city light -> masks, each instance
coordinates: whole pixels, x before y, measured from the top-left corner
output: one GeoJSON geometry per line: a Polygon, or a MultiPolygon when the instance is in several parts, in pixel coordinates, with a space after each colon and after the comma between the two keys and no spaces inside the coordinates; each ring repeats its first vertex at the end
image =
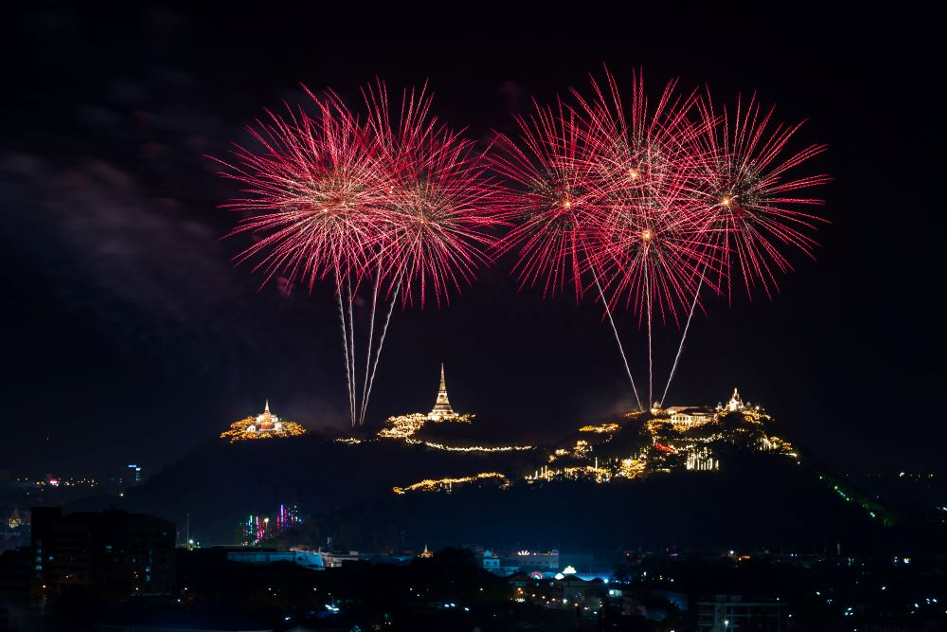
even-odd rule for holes
{"type": "Polygon", "coordinates": [[[393,491],[397,494],[404,494],[411,491],[424,491],[428,492],[437,491],[450,491],[453,485],[457,485],[472,482],[492,479],[498,481],[502,487],[509,485],[509,481],[506,476],[501,473],[495,472],[484,472],[479,474],[463,477],[446,478],[436,479],[428,479],[403,487],[393,487],[393,491]]]}

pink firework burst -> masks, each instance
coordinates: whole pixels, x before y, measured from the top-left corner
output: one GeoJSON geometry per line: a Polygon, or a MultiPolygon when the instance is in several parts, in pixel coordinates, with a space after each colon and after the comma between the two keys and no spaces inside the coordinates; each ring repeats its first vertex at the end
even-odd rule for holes
{"type": "Polygon", "coordinates": [[[649,101],[640,72],[632,76],[630,97],[626,102],[616,81],[606,68],[604,83],[593,80],[590,96],[571,90],[574,106],[558,101],[556,108],[538,106],[530,118],[517,118],[520,130],[518,142],[500,134],[498,146],[504,151],[492,160],[494,168],[515,186],[501,196],[504,216],[516,225],[498,245],[501,252],[513,251],[519,256],[513,270],[521,284],[543,284],[544,295],[572,280],[578,299],[594,284],[616,338],[633,389],[637,390],[610,310],[623,305],[648,325],[648,405],[653,401],[652,315],[681,324],[680,316],[687,314],[682,338],[659,406],[663,403],[682,352],[690,324],[705,284],[718,293],[739,273],[749,290],[758,282],[769,292],[775,285],[775,272],[791,270],[785,251],[798,248],[811,256],[815,243],[810,234],[821,218],[798,210],[798,206],[820,204],[820,200],[799,195],[798,191],[826,183],[827,175],[795,177],[789,172],[825,149],[817,144],[784,157],[789,140],[800,126],[770,126],[771,111],[762,116],[754,98],[745,110],[738,101],[735,115],[717,115],[709,98],[700,99],[696,92],[678,93],[676,80],[668,83],[655,101],[649,101]]]}
{"type": "Polygon", "coordinates": [[[248,131],[264,149],[257,153],[238,145],[234,149],[235,163],[220,162],[230,169],[222,174],[245,185],[245,196],[223,206],[249,214],[231,234],[251,233],[261,238],[237,257],[238,262],[258,259],[253,270],[264,270],[267,280],[278,274],[285,275],[291,283],[300,282],[311,289],[315,282],[333,273],[337,281],[352,274],[357,280],[372,262],[374,245],[378,242],[380,220],[388,210],[385,187],[390,177],[355,116],[333,94],[321,100],[310,93],[315,106],[315,114],[311,115],[301,108],[294,110],[289,107],[284,115],[268,112],[269,118],[248,131]]]}
{"type": "Polygon", "coordinates": [[[425,91],[406,91],[397,117],[393,116],[383,82],[364,91],[367,116],[360,120],[332,91],[320,99],[307,90],[315,105],[315,114],[287,107],[286,115],[271,114],[249,131],[264,150],[255,152],[237,145],[234,164],[220,161],[230,170],[223,175],[243,183],[245,196],[224,206],[251,214],[232,232],[254,234],[260,239],[237,257],[238,262],[257,259],[254,270],[263,269],[268,280],[278,273],[311,289],[317,281],[333,275],[340,318],[351,424],[364,423],[368,401],[394,305],[399,296],[408,304],[416,294],[422,306],[430,293],[438,304],[447,298],[450,289],[470,280],[493,240],[489,230],[499,223],[491,205],[492,188],[472,143],[440,123],[430,114],[431,97],[425,91]],[[359,386],[356,368],[355,295],[373,279],[363,378],[359,386]],[[380,293],[391,297],[377,342],[375,335],[376,310],[380,293]]]}
{"type": "Polygon", "coordinates": [[[655,310],[664,321],[670,318],[678,323],[680,307],[691,303],[708,260],[713,256],[712,242],[708,238],[709,222],[687,186],[703,157],[698,142],[703,127],[690,117],[696,103],[695,93],[677,94],[677,81],[668,82],[655,103],[649,103],[642,74],[633,74],[627,109],[618,83],[606,69],[605,90],[593,79],[593,97],[589,101],[573,90],[588,124],[584,129],[585,157],[590,163],[599,202],[607,211],[599,247],[592,259],[592,265],[600,269],[613,303],[630,307],[643,319],[650,320],[655,310]]]}
{"type": "Polygon", "coordinates": [[[404,302],[412,303],[415,293],[422,306],[430,293],[438,305],[449,297],[449,290],[471,281],[478,266],[486,261],[485,251],[495,242],[491,230],[501,224],[493,205],[495,188],[486,176],[481,154],[475,151],[474,144],[438,121],[430,114],[431,96],[425,89],[405,91],[397,114],[391,106],[385,84],[379,82],[365,91],[369,125],[380,156],[389,175],[386,208],[378,251],[379,269],[384,271],[383,277],[400,290],[404,302]]]}
{"type": "Polygon", "coordinates": [[[566,281],[572,280],[578,300],[587,288],[582,274],[588,270],[589,257],[595,251],[607,215],[600,203],[592,164],[584,155],[584,123],[574,110],[560,101],[555,109],[537,105],[531,117],[517,117],[520,143],[500,133],[495,144],[500,151],[491,156],[493,168],[514,185],[504,191],[499,202],[504,218],[515,224],[497,245],[499,253],[516,252],[518,256],[514,269],[521,286],[542,284],[544,296],[564,288],[566,281]]]}
{"type": "Polygon", "coordinates": [[[784,273],[793,270],[785,251],[798,249],[812,258],[817,243],[811,235],[825,219],[800,208],[822,205],[823,200],[799,193],[830,181],[827,175],[795,175],[796,168],[824,151],[827,146],[812,144],[792,154],[788,150],[789,143],[803,124],[789,125],[772,122],[773,108],[763,110],[754,95],[745,105],[739,96],[732,112],[723,107],[718,115],[709,94],[697,105],[706,128],[700,139],[705,158],[696,174],[694,192],[707,209],[720,254],[711,270],[721,288],[726,285],[728,297],[732,300],[733,277],[741,278],[750,296],[754,287],[760,284],[769,297],[777,287],[776,272],[784,273]]]}

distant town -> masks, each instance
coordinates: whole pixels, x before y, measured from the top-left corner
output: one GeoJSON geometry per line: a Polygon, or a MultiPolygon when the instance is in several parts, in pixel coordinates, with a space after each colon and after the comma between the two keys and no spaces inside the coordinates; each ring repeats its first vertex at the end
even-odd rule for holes
{"type": "MultiPolygon", "coordinates": [[[[8,630],[72,629],[65,621],[80,621],[104,630],[356,630],[407,629],[435,619],[446,630],[537,628],[563,630],[828,630],[849,623],[884,622],[885,630],[913,630],[947,620],[947,580],[907,546],[883,560],[845,551],[841,543],[826,543],[822,550],[727,549],[696,551],[620,547],[614,550],[494,546],[483,542],[459,542],[453,547],[430,548],[426,541],[356,549],[327,535],[314,544],[319,530],[305,505],[274,500],[270,511],[249,513],[234,528],[231,542],[207,542],[186,515],[183,523],[121,509],[71,510],[91,494],[120,499],[147,483],[143,467],[132,462],[107,479],[71,478],[48,474],[42,480],[15,479],[3,472],[1,505],[5,515],[0,543],[0,620],[8,630]],[[159,627],[140,627],[143,622],[164,621],[159,627]],[[496,626],[473,627],[486,618],[496,626]]],[[[512,469],[424,479],[391,486],[395,498],[435,491],[450,495],[469,487],[488,492],[569,484],[645,481],[676,474],[712,475],[728,468],[728,460],[742,453],[766,455],[800,467],[806,461],[790,441],[775,433],[778,425],[761,405],[746,403],[737,389],[715,406],[659,407],[584,426],[552,446],[502,444],[475,439],[476,416],[452,409],[443,365],[432,411],[392,417],[375,434],[339,434],[330,441],[341,449],[362,450],[370,446],[402,445],[436,453],[507,458],[512,469]]],[[[295,441],[307,434],[303,425],[278,418],[267,401],[262,412],[237,421],[219,437],[224,446],[260,444],[257,440],[295,441]]],[[[843,504],[859,508],[866,519],[879,525],[895,525],[896,515],[843,476],[822,472],[812,475],[843,504]]],[[[898,472],[893,478],[918,485],[934,480],[934,473],[898,472]]],[[[937,506],[926,520],[943,525],[947,508],[937,506]]]]}

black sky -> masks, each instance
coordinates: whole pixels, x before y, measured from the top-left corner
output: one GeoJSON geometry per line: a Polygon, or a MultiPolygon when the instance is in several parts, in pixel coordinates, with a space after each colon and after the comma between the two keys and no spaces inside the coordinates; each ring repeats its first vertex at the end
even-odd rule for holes
{"type": "MultiPolygon", "coordinates": [[[[794,5],[786,14],[770,3],[732,14],[676,8],[663,15],[637,8],[627,14],[583,4],[564,14],[551,9],[519,13],[476,5],[454,14],[401,7],[397,13],[268,5],[199,10],[149,3],[81,9],[67,3],[21,10],[6,25],[0,154],[0,281],[4,289],[2,386],[4,413],[0,466],[20,474],[99,475],[136,460],[152,471],[271,400],[275,412],[314,427],[344,424],[344,379],[332,297],[327,289],[287,296],[229,261],[246,243],[221,239],[236,218],[215,207],[236,191],[202,155],[224,155],[229,142],[246,138],[243,128],[266,108],[301,100],[300,80],[315,89],[330,87],[356,100],[358,87],[379,75],[394,88],[430,81],[437,115],[477,138],[511,127],[511,113],[527,111],[531,95],[544,102],[607,65],[622,79],[641,66],[652,87],[678,76],[687,87],[708,84],[720,100],[755,90],[787,122],[808,118],[803,138],[831,147],[815,166],[832,174],[817,262],[799,258],[775,299],[714,301],[696,324],[668,403],[717,403],[737,385],[748,399],[765,403],[807,449],[829,462],[856,470],[937,468],[945,432],[940,410],[945,346],[941,325],[943,204],[940,195],[941,71],[932,20],[919,13],[835,15],[794,5]]],[[[373,425],[389,414],[428,409],[433,400],[439,362],[445,361],[454,406],[506,427],[516,437],[552,436],[630,404],[617,351],[596,307],[565,297],[541,301],[536,291],[518,293],[502,261],[445,307],[395,313],[369,416],[373,425]]],[[[642,337],[628,315],[619,320],[643,378],[642,337]]],[[[658,375],[665,376],[677,335],[672,328],[657,341],[658,375]]]]}

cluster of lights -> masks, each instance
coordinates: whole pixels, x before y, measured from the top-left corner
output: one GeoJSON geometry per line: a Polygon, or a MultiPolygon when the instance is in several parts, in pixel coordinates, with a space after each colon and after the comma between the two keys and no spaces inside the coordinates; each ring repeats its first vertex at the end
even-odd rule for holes
{"type": "Polygon", "coordinates": [[[549,456],[548,460],[550,463],[554,462],[560,458],[567,457],[572,457],[580,459],[589,457],[592,452],[592,448],[587,440],[578,440],[575,445],[571,450],[567,449],[557,449],[549,456]]]}
{"type": "Polygon", "coordinates": [[[386,426],[377,433],[380,438],[407,439],[420,431],[427,422],[436,423],[471,423],[475,415],[470,414],[456,414],[432,419],[428,414],[418,413],[389,417],[386,421],[386,426]]]}
{"type": "Polygon", "coordinates": [[[791,443],[778,437],[770,435],[764,435],[760,440],[758,448],[762,451],[777,452],[791,457],[798,458],[798,454],[794,452],[794,449],[791,443]]]}
{"type": "MultiPolygon", "coordinates": [[[[824,475],[820,475],[819,480],[825,481],[832,486],[833,491],[848,503],[854,503],[860,505],[868,514],[873,520],[880,519],[884,525],[892,524],[893,520],[891,515],[884,512],[881,506],[864,497],[860,498],[850,491],[845,489],[840,481],[824,475]]],[[[904,558],[905,563],[909,563],[910,558],[904,558]]],[[[895,563],[897,563],[898,558],[895,558],[895,563]]]]}
{"type": "Polygon", "coordinates": [[[559,458],[568,456],[570,454],[569,450],[564,449],[560,448],[555,450],[554,453],[550,455],[548,459],[550,463],[555,462],[559,458]]]}
{"type": "Polygon", "coordinates": [[[562,472],[564,478],[575,480],[582,478],[589,478],[593,479],[597,482],[608,482],[611,478],[611,473],[609,469],[592,466],[574,466],[564,468],[562,472]]]}
{"type": "MultiPolygon", "coordinates": [[[[679,465],[688,471],[715,471],[720,469],[720,462],[710,444],[714,441],[726,438],[725,428],[721,423],[724,417],[735,413],[740,414],[747,423],[760,424],[769,417],[757,406],[744,405],[736,391],[727,406],[719,405],[716,413],[708,412],[705,420],[699,412],[686,415],[701,418],[699,423],[673,423],[672,416],[684,408],[657,411],[660,417],[648,419],[644,427],[651,439],[651,445],[623,458],[601,460],[593,454],[595,441],[580,439],[570,448],[558,448],[548,455],[548,464],[566,458],[578,460],[578,464],[555,467],[545,465],[521,478],[528,483],[560,479],[593,481],[597,483],[607,483],[617,478],[634,479],[654,474],[672,472],[679,465]],[[689,431],[712,423],[720,429],[710,434],[703,432],[692,435],[689,431]],[[673,425],[674,433],[667,434],[673,425]]],[[[428,415],[417,413],[389,418],[385,429],[379,432],[379,437],[400,439],[408,444],[453,452],[490,453],[537,450],[535,446],[455,446],[412,437],[430,420],[428,415]]],[[[504,489],[512,484],[504,473],[488,472],[466,477],[427,479],[406,487],[393,487],[394,492],[400,494],[410,491],[451,491],[454,485],[490,478],[502,479],[504,489]]],[[[764,433],[752,444],[754,449],[782,454],[798,460],[798,455],[788,441],[764,433]]],[[[603,435],[604,443],[610,442],[622,427],[618,422],[581,426],[579,432],[603,435]]],[[[640,418],[642,413],[630,413],[624,416],[631,419],[640,418]]]]}
{"type": "Polygon", "coordinates": [[[534,446],[455,446],[431,441],[411,438],[423,428],[426,423],[471,423],[474,416],[470,414],[458,414],[443,418],[431,419],[428,415],[420,413],[407,414],[409,415],[392,416],[387,419],[385,428],[378,432],[378,437],[389,439],[399,439],[411,445],[421,445],[433,449],[454,452],[474,452],[485,453],[527,451],[535,449],[534,446]]]}
{"type": "Polygon", "coordinates": [[[647,461],[643,459],[626,458],[621,460],[615,476],[624,478],[633,479],[643,475],[646,471],[647,461]]]}
{"type": "Polygon", "coordinates": [[[18,482],[30,483],[36,486],[50,486],[55,487],[64,486],[68,487],[72,486],[77,487],[85,486],[94,487],[99,484],[95,478],[73,478],[67,479],[54,477],[45,480],[33,481],[27,478],[17,479],[18,482]]]}
{"type": "MultiPolygon", "coordinates": [[[[575,594],[570,598],[560,592],[562,588],[556,584],[578,573],[573,566],[566,566],[562,571],[555,574],[554,581],[545,582],[542,573],[537,573],[531,578],[535,580],[528,593],[523,587],[517,587],[511,599],[513,602],[520,603],[530,602],[550,609],[555,608],[570,608],[581,609],[587,613],[597,615],[602,605],[602,598],[591,594],[575,594]]],[[[621,592],[612,589],[607,592],[610,597],[620,596],[621,592]]],[[[529,555],[529,552],[523,552],[519,555],[529,555]]],[[[606,578],[605,583],[609,583],[606,578]]]]}
{"type": "MultiPolygon", "coordinates": [[[[603,484],[615,478],[633,479],[655,473],[671,472],[673,468],[667,458],[683,458],[683,466],[690,471],[717,471],[721,464],[708,444],[725,437],[723,426],[719,426],[719,431],[707,436],[686,436],[689,430],[721,422],[724,416],[736,413],[741,414],[747,423],[760,424],[769,417],[757,406],[744,405],[736,393],[727,406],[718,406],[718,412],[704,415],[699,412],[687,414],[688,422],[675,423],[673,418],[681,409],[657,410],[659,417],[648,419],[644,430],[651,436],[652,446],[635,455],[609,462],[600,467],[597,457],[593,464],[555,469],[546,466],[525,477],[526,481],[586,478],[603,484]],[[675,431],[674,439],[668,440],[666,432],[672,425],[675,431]],[[698,421],[689,421],[692,417],[698,421]],[[649,453],[653,457],[649,462],[649,453]]],[[[798,460],[798,456],[789,442],[777,437],[764,434],[752,445],[756,450],[779,453],[798,460]]],[[[547,457],[550,464],[567,457],[590,460],[594,449],[586,440],[579,440],[572,449],[558,448],[547,457]]],[[[583,426],[579,431],[609,435],[604,442],[611,441],[620,424],[607,424],[583,426]]],[[[641,413],[629,413],[626,418],[639,418],[641,413]]]]}
{"type": "Polygon", "coordinates": [[[587,425],[579,428],[579,432],[594,433],[603,433],[611,435],[619,431],[620,425],[616,423],[604,423],[606,424],[594,425],[587,425]]]}
{"type": "Polygon", "coordinates": [[[406,487],[393,487],[394,493],[402,495],[408,492],[419,491],[429,492],[451,490],[453,486],[472,482],[493,479],[500,482],[501,487],[505,488],[509,486],[510,482],[504,474],[497,472],[483,472],[471,476],[451,478],[431,479],[426,479],[410,485],[406,487]]]}
{"type": "Polygon", "coordinates": [[[719,460],[713,457],[710,449],[704,446],[700,446],[687,452],[686,462],[685,466],[687,470],[700,471],[714,471],[719,469],[719,460]]]}
{"type": "Polygon", "coordinates": [[[404,439],[413,435],[423,427],[427,420],[427,415],[420,413],[388,417],[386,421],[386,427],[378,432],[378,436],[383,438],[404,439]]]}
{"type": "Polygon", "coordinates": [[[595,465],[572,466],[561,468],[551,468],[544,466],[531,475],[527,475],[524,480],[528,482],[533,482],[538,480],[549,481],[559,479],[577,480],[584,479],[591,479],[599,483],[603,483],[607,482],[612,478],[613,474],[608,468],[598,467],[597,461],[595,465]]]}
{"type": "Polygon", "coordinates": [[[303,523],[303,521],[296,506],[289,506],[281,504],[278,509],[275,519],[271,519],[269,516],[251,515],[242,523],[243,543],[246,546],[256,545],[273,536],[291,529],[303,523]]]}
{"type": "Polygon", "coordinates": [[[405,439],[406,443],[414,445],[423,445],[429,448],[453,452],[474,452],[487,453],[506,452],[525,451],[534,450],[536,447],[527,445],[523,446],[453,446],[429,441],[413,439],[405,439]]]}

